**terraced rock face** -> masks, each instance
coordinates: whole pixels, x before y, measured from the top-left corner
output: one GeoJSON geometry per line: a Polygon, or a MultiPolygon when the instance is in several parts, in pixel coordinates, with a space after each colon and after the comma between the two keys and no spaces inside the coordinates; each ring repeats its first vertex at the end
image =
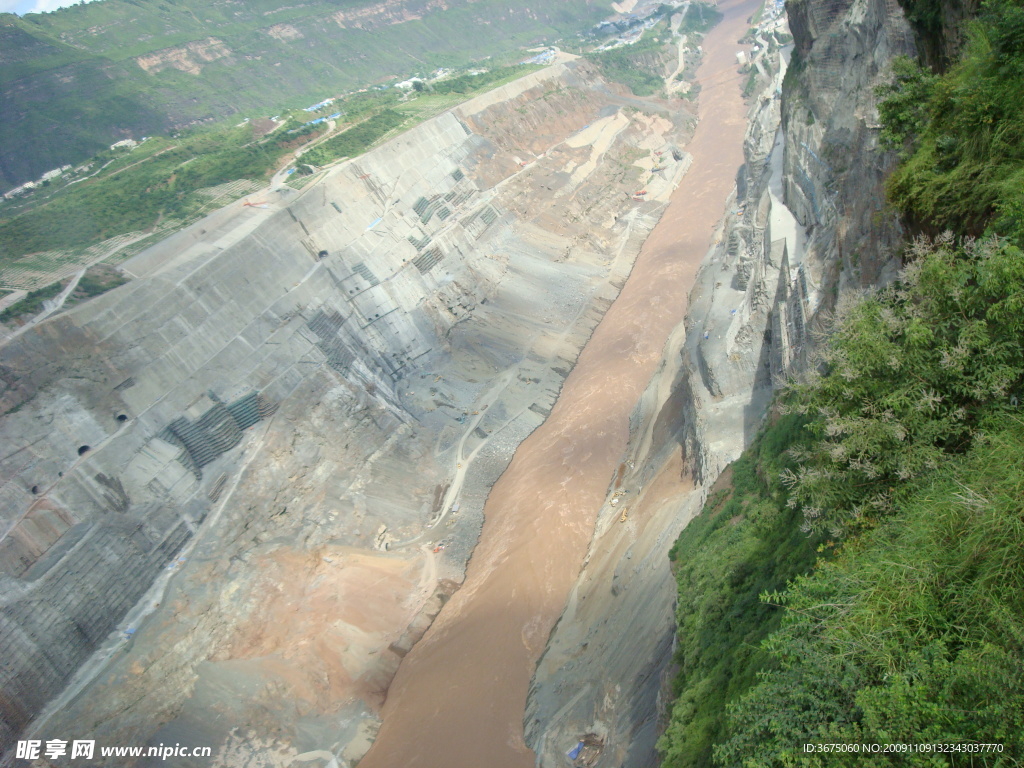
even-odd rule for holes
{"type": "Polygon", "coordinates": [[[102,744],[187,743],[213,746],[219,764],[289,764],[294,755],[324,748],[351,760],[362,756],[377,726],[377,711],[399,662],[457,587],[480,529],[484,499],[519,443],[543,421],[586,339],[622,286],[642,243],[689,163],[685,155],[652,174],[653,158],[683,146],[692,120],[681,108],[625,97],[582,64],[551,67],[423,124],[298,192],[268,192],[266,210],[237,205],[213,215],[125,264],[134,281],[20,334],[0,350],[0,445],[0,646],[0,745],[6,752],[22,731],[53,739],[85,732],[102,744]]]}

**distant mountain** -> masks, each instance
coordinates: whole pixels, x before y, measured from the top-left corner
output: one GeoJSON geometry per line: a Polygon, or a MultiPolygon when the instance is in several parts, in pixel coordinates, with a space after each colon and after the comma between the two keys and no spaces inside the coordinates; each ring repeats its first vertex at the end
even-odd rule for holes
{"type": "Polygon", "coordinates": [[[503,50],[584,29],[610,12],[609,4],[595,0],[559,0],[555,3],[520,0],[219,0],[98,0],[49,13],[25,15],[0,14],[0,189],[8,189],[63,164],[82,160],[118,140],[215,120],[238,113],[253,117],[284,106],[304,106],[336,93],[414,71],[462,63],[503,50]]]}

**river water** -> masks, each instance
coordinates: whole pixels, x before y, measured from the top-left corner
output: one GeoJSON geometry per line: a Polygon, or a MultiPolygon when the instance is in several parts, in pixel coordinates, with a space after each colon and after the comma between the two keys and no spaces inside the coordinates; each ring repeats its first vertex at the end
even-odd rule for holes
{"type": "Polygon", "coordinates": [[[522,722],[531,675],[587,553],[598,511],[627,444],[630,413],[660,362],[669,333],[683,320],[688,296],[741,163],[746,109],[739,94],[745,77],[737,74],[735,53],[760,0],[720,0],[725,17],[703,40],[705,57],[696,77],[702,85],[697,131],[687,148],[694,161],[656,228],[645,243],[627,283],[582,352],[546,422],[524,441],[488,498],[480,541],[470,562],[463,587],[443,609],[426,635],[404,659],[386,697],[380,734],[359,768],[534,768],[535,756],[524,743],[522,722]]]}

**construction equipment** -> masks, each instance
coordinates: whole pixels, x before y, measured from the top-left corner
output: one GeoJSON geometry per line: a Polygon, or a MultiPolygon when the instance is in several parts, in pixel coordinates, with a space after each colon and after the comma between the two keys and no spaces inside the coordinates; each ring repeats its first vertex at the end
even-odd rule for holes
{"type": "Polygon", "coordinates": [[[628,517],[629,508],[627,507],[623,509],[623,510],[619,520],[620,523],[623,523],[627,521],[628,517]]]}
{"type": "Polygon", "coordinates": [[[253,203],[247,200],[243,204],[243,206],[265,209],[268,207],[267,203],[264,201],[253,203]]]}

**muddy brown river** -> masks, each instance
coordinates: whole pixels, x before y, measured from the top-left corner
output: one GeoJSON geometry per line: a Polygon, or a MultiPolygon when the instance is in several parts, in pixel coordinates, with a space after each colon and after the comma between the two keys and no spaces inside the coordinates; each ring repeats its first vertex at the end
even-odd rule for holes
{"type": "Polygon", "coordinates": [[[745,113],[735,55],[759,0],[723,0],[718,4],[726,17],[703,41],[705,57],[696,79],[703,84],[699,107],[700,122],[688,147],[694,162],[644,246],[626,285],[584,349],[546,422],[521,444],[510,465],[488,496],[481,538],[469,564],[464,586],[443,609],[428,632],[406,657],[388,691],[380,734],[359,768],[534,768],[535,757],[524,741],[522,722],[531,675],[581,566],[611,478],[627,444],[630,413],[659,363],[670,331],[683,320],[688,295],[742,161],[745,113]]]}

